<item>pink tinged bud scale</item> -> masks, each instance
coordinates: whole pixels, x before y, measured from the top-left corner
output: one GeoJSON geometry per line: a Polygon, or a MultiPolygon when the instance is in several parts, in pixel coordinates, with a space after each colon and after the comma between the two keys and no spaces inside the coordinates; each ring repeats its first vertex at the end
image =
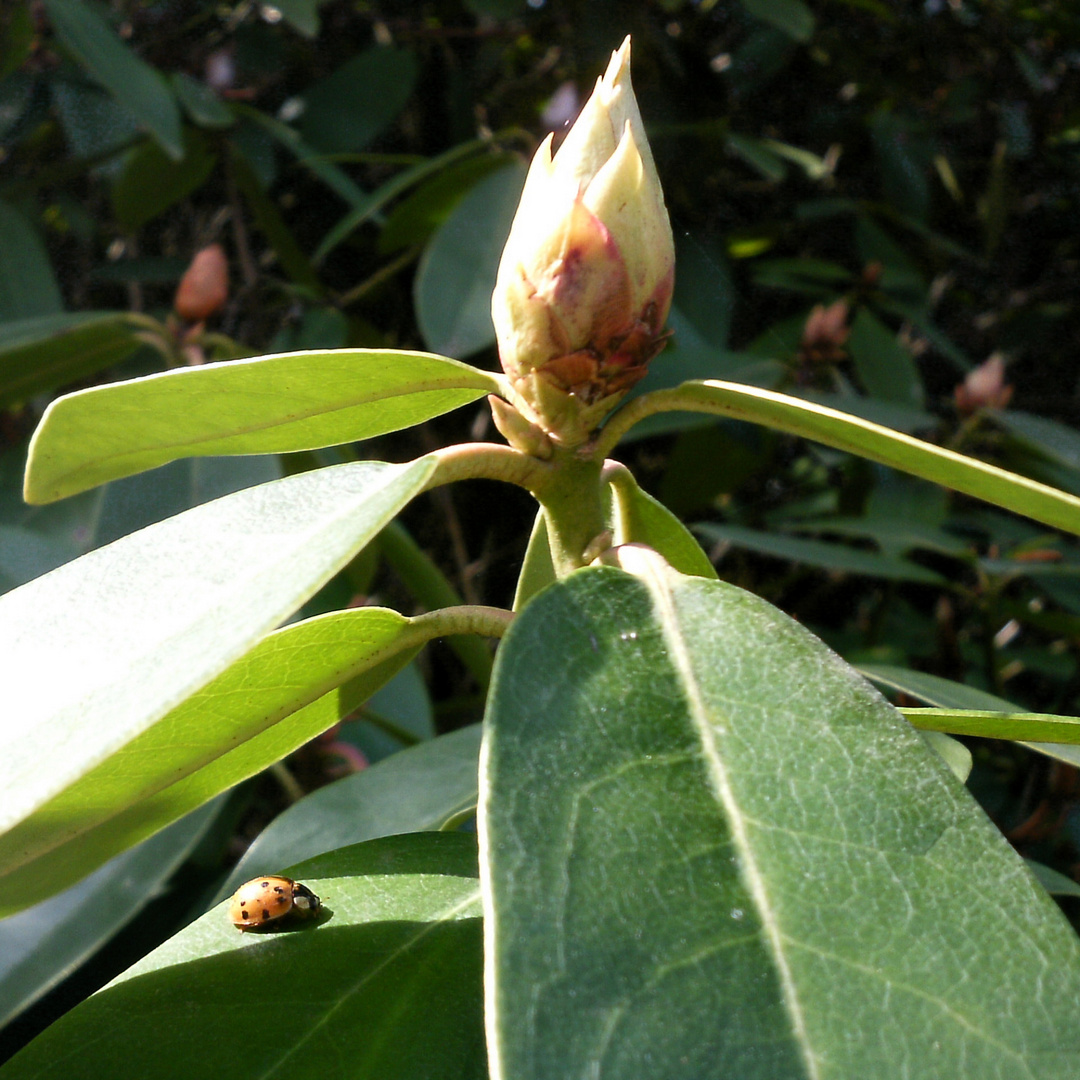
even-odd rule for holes
{"type": "Polygon", "coordinates": [[[674,273],[674,248],[662,192],[629,80],[629,38],[617,52],[554,159],[549,136],[534,157],[500,265],[492,309],[502,366],[511,380],[516,406],[561,445],[581,444],[627,390],[645,375],[647,364],[664,345],[663,325],[670,307],[674,273]]]}

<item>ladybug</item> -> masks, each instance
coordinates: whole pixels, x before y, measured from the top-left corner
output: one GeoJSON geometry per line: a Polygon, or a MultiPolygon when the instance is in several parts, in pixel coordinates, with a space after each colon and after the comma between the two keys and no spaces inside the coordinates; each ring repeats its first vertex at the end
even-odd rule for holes
{"type": "Polygon", "coordinates": [[[286,920],[312,918],[321,912],[321,900],[307,886],[283,876],[267,876],[252,879],[240,887],[232,897],[229,908],[229,916],[233,924],[242,931],[280,926],[286,920]]]}

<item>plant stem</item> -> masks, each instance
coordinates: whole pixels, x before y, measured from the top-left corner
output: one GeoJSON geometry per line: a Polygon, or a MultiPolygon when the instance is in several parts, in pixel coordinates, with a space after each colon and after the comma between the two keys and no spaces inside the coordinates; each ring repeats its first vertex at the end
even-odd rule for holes
{"type": "Polygon", "coordinates": [[[547,483],[533,491],[543,507],[553,565],[559,578],[586,564],[585,552],[590,543],[607,528],[602,500],[602,459],[583,458],[573,451],[558,450],[550,463],[551,473],[547,483]]]}

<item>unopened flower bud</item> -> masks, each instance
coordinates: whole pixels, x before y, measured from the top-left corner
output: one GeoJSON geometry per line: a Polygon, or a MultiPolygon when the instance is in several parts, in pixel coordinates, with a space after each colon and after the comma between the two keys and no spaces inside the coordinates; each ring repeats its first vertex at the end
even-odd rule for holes
{"type": "Polygon", "coordinates": [[[954,396],[957,411],[967,417],[983,407],[1004,409],[1012,397],[1013,387],[1005,382],[1005,363],[1001,353],[994,353],[982,364],[970,371],[963,382],[955,387],[954,396]]]}
{"type": "Polygon", "coordinates": [[[674,274],[674,245],[662,192],[629,78],[629,38],[615,54],[553,160],[550,136],[541,146],[532,163],[499,268],[492,309],[501,363],[511,382],[515,406],[564,447],[581,444],[629,388],[643,377],[648,363],[664,345],[663,327],[670,307],[674,274]]]}
{"type": "Polygon", "coordinates": [[[215,243],[199,251],[195,256],[182,277],[174,299],[174,310],[179,317],[189,322],[201,322],[220,309],[226,302],[228,295],[228,267],[226,254],[222,246],[215,243]]]}

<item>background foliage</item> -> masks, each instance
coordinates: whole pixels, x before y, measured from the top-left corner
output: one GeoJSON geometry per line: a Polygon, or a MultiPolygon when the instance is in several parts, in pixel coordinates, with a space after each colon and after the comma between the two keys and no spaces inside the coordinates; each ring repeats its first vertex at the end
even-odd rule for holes
{"type": "MultiPolygon", "coordinates": [[[[27,437],[54,392],[209,359],[342,345],[426,349],[496,368],[487,310],[494,269],[532,148],[545,131],[563,127],[625,32],[634,34],[634,78],[680,244],[672,340],[643,389],[697,377],[731,378],[803,394],[1080,492],[1076,345],[1077,197],[1080,174],[1080,15],[1058,3],[751,0],[607,2],[249,3],[42,1],[0,11],[0,588],[10,588],[102,543],[214,496],[336,458],[329,454],[185,461],[37,510],[20,503],[19,482],[27,437]],[[203,316],[173,309],[177,285],[196,252],[216,242],[227,254],[229,297],[203,316]]],[[[696,527],[724,578],[771,599],[887,684],[893,667],[911,667],[1038,710],[1080,712],[1080,556],[1072,544],[1041,528],[832,451],[735,423],[666,416],[619,450],[648,490],[696,527]]],[[[23,1009],[75,968],[77,973],[0,1032],[4,1053],[204,907],[232,860],[286,802],[356,763],[477,719],[489,656],[440,648],[403,672],[334,743],[305,750],[281,770],[161,835],[133,872],[139,887],[100,903],[121,914],[95,924],[43,915],[43,974],[22,952],[0,950],[0,982],[23,1009]]],[[[305,608],[307,614],[373,598],[408,612],[445,602],[450,586],[466,599],[508,604],[531,518],[529,501],[479,483],[421,501],[305,608]]],[[[1075,769],[1005,744],[975,742],[971,788],[1022,852],[1075,879],[1080,850],[1075,769]]],[[[484,409],[473,405],[418,430],[369,440],[359,456],[403,462],[447,441],[490,436],[484,409]]],[[[460,785],[449,784],[430,820],[451,818],[460,785]]],[[[87,882],[108,898],[119,870],[87,882]]]]}

